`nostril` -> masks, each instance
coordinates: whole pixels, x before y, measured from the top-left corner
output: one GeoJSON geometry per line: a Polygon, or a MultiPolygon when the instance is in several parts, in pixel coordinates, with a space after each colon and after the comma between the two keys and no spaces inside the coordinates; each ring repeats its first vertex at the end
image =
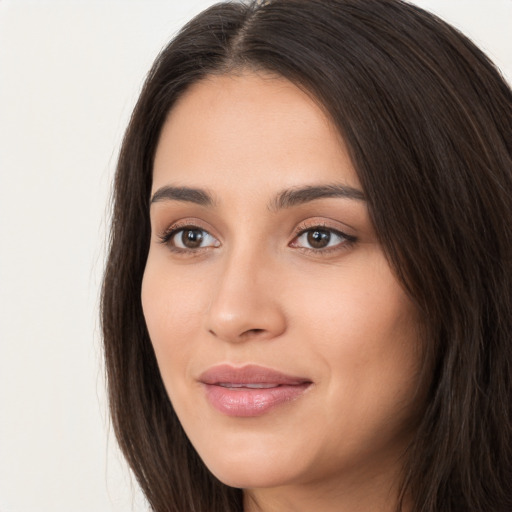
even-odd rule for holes
{"type": "MultiPolygon", "coordinates": [[[[239,339],[244,339],[242,338],[250,337],[256,335],[258,335],[265,332],[265,329],[255,328],[257,329],[249,329],[239,334],[239,339]]],[[[209,328],[208,332],[215,337],[218,337],[217,333],[213,330],[209,328]]]]}
{"type": "Polygon", "coordinates": [[[250,329],[244,332],[243,335],[249,335],[262,333],[266,330],[263,329],[258,328],[254,329],[250,329]]]}

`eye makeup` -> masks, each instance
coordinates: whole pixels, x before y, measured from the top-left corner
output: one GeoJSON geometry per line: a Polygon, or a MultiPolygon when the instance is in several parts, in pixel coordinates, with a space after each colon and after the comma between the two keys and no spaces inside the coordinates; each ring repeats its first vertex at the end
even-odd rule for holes
{"type": "MultiPolygon", "coordinates": [[[[349,249],[359,240],[354,236],[331,226],[325,221],[321,223],[316,220],[313,222],[302,222],[294,231],[293,238],[287,245],[291,248],[317,255],[330,254],[349,249]]],[[[221,247],[221,242],[206,229],[195,218],[172,224],[158,235],[159,243],[163,244],[172,252],[179,255],[186,255],[191,256],[209,250],[221,247]]]]}

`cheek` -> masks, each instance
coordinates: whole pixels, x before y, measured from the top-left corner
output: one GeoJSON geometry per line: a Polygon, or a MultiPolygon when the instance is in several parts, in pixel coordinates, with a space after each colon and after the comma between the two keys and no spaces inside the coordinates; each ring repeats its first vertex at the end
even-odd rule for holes
{"type": "Polygon", "coordinates": [[[317,346],[322,352],[351,351],[357,359],[365,360],[378,352],[382,355],[391,352],[400,353],[404,345],[411,346],[411,340],[416,338],[417,315],[411,302],[397,281],[380,250],[371,247],[358,255],[358,261],[345,269],[340,269],[324,275],[318,274],[299,292],[290,289],[288,295],[294,303],[291,309],[296,310],[298,322],[302,322],[317,346]]]}
{"type": "Polygon", "coordinates": [[[416,393],[421,359],[421,346],[418,334],[415,308],[397,283],[389,269],[379,272],[377,267],[375,271],[367,270],[365,275],[354,274],[328,288],[331,299],[319,303],[320,296],[309,296],[309,322],[304,322],[304,340],[312,340],[310,359],[316,361],[321,369],[321,386],[326,406],[318,412],[323,430],[331,434],[324,456],[336,462],[333,453],[339,453],[341,457],[370,457],[375,453],[399,447],[412,431],[422,398],[416,393]],[[340,410],[340,415],[331,412],[340,410]]]}
{"type": "Polygon", "coordinates": [[[193,350],[194,334],[201,328],[201,312],[204,308],[205,298],[205,291],[197,281],[191,282],[180,277],[176,272],[164,272],[165,268],[148,261],[142,282],[141,299],[145,320],[158,363],[163,375],[176,375],[173,371],[167,372],[168,367],[182,367],[184,358],[193,350]]]}
{"type": "Polygon", "coordinates": [[[308,294],[296,293],[296,310],[301,312],[303,338],[323,364],[324,374],[333,397],[346,395],[338,392],[341,388],[354,399],[353,404],[363,410],[366,403],[369,410],[407,401],[415,389],[421,362],[421,345],[418,333],[418,316],[413,305],[396,280],[384,257],[371,253],[371,265],[362,261],[361,267],[354,267],[340,279],[318,281],[308,294]]]}

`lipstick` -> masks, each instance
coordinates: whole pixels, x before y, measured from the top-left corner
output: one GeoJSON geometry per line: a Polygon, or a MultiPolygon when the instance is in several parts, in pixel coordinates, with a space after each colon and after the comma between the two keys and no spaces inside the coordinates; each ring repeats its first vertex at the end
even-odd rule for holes
{"type": "Polygon", "coordinates": [[[309,388],[312,383],[308,378],[287,375],[272,369],[255,365],[247,365],[239,368],[228,365],[221,365],[210,368],[198,377],[204,388],[207,400],[215,409],[228,416],[245,417],[253,417],[262,415],[277,406],[297,399],[309,388]]]}

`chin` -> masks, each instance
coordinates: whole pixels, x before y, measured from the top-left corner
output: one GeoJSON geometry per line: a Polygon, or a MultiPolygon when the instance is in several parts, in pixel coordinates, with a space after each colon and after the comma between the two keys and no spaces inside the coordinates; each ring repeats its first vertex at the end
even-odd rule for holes
{"type": "Polygon", "coordinates": [[[269,471],[268,467],[259,470],[248,467],[234,466],[230,468],[209,468],[216,478],[226,485],[235,488],[249,489],[278,487],[288,483],[288,479],[282,474],[278,476],[275,471],[269,471]]]}
{"type": "Polygon", "coordinates": [[[277,459],[271,456],[260,452],[258,457],[250,455],[243,457],[229,457],[223,456],[222,460],[211,458],[208,460],[203,460],[210,471],[216,478],[226,485],[237,488],[267,488],[276,487],[290,483],[298,478],[300,470],[295,463],[287,464],[282,457],[277,459]]]}

